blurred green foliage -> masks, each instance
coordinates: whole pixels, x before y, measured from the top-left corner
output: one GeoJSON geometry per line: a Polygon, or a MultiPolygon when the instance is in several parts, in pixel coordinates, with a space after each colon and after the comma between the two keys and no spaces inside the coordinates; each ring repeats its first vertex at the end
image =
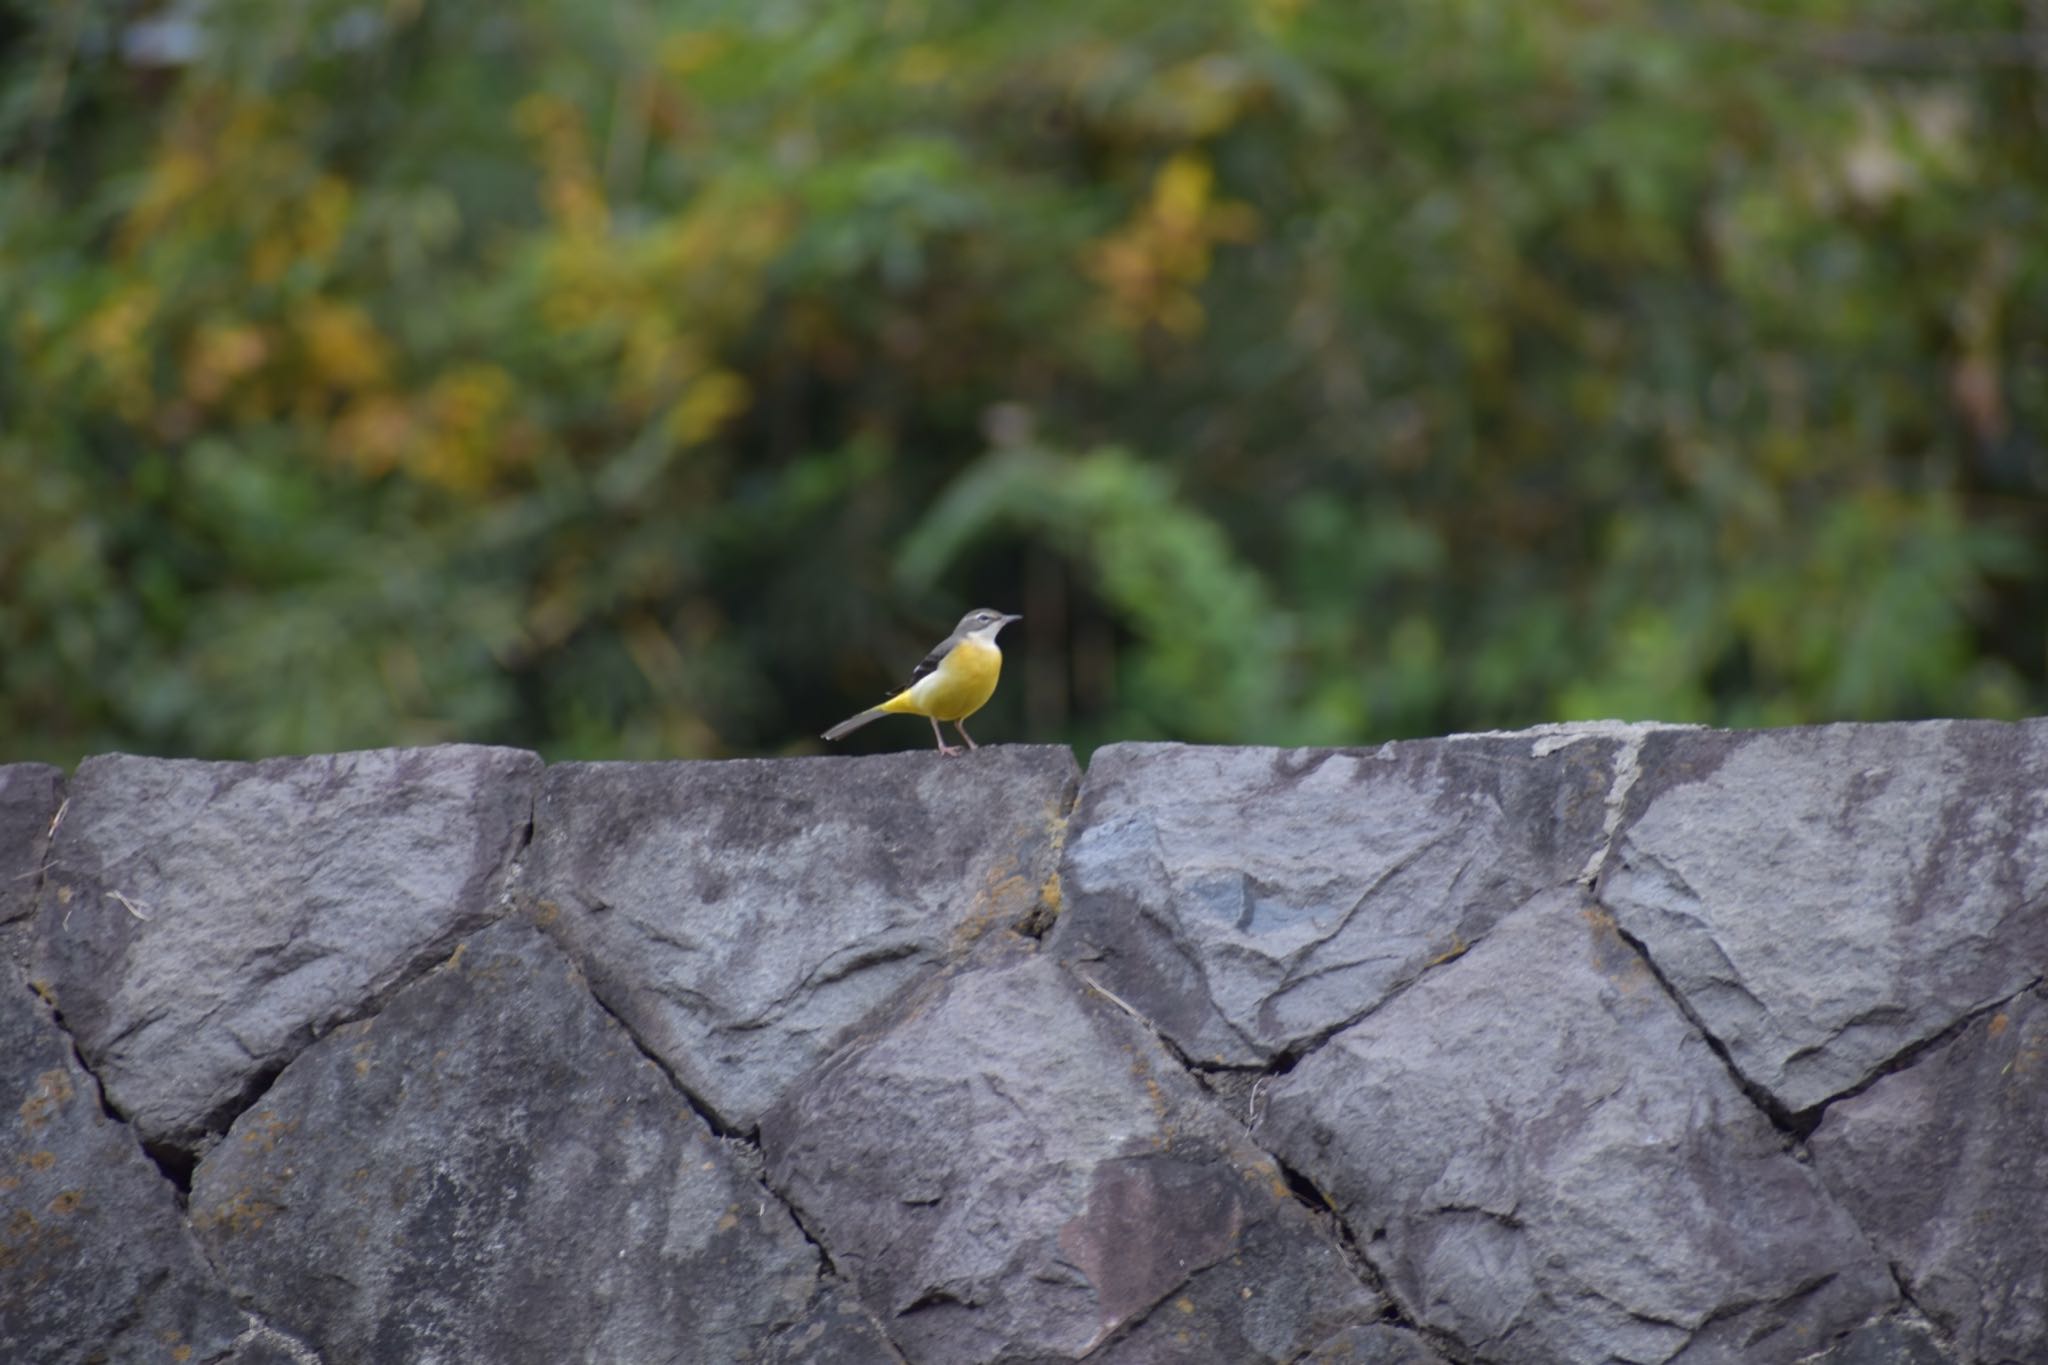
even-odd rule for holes
{"type": "MultiPolygon", "coordinates": [[[[462,0],[0,0],[0,757],[66,760],[102,748],[228,756],[467,738],[593,757],[807,751],[821,728],[878,697],[968,605],[1024,611],[982,738],[1336,743],[1601,715],[1744,724],[2048,710],[2048,17],[2026,0],[1673,7],[1644,0],[1094,3],[462,0]]],[[[857,748],[927,743],[909,724],[863,730],[857,748]]]]}

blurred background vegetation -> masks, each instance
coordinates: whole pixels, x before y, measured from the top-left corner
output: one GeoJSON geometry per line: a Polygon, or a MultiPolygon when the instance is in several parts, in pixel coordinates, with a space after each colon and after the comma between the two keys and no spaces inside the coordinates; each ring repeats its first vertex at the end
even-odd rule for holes
{"type": "MultiPolygon", "coordinates": [[[[537,746],[551,756],[693,756],[814,751],[818,730],[881,696],[970,605],[1023,611],[982,740],[1346,743],[1597,715],[1735,724],[2042,712],[2048,705],[2048,12],[2043,0],[1785,0],[1685,7],[1639,0],[1187,0],[1183,3],[761,0],[0,0],[0,758],[66,761],[103,749],[229,757],[465,738],[537,746]]],[[[865,729],[849,748],[928,745],[918,721],[865,729]]]]}

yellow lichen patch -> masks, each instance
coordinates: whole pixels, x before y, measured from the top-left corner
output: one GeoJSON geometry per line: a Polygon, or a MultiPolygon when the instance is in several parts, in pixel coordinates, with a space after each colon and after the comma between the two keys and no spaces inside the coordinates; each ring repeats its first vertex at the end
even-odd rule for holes
{"type": "Polygon", "coordinates": [[[1432,968],[1455,960],[1463,955],[1469,950],[1470,944],[1460,936],[1453,934],[1449,947],[1428,961],[1427,966],[1432,968]]]}
{"type": "Polygon", "coordinates": [[[722,1233],[733,1231],[738,1225],[737,1205],[729,1207],[715,1225],[715,1231],[722,1233]]]}
{"type": "Polygon", "coordinates": [[[299,1125],[297,1120],[284,1120],[273,1110],[266,1109],[258,1113],[242,1127],[241,1138],[246,1145],[259,1148],[266,1153],[274,1150],[279,1141],[289,1136],[299,1125]]]}
{"type": "Polygon", "coordinates": [[[193,1226],[202,1232],[220,1228],[237,1235],[261,1229],[272,1215],[280,1211],[284,1206],[272,1199],[258,1196],[251,1188],[246,1186],[231,1199],[192,1218],[193,1226]]]}
{"type": "Polygon", "coordinates": [[[966,913],[957,924],[953,938],[955,950],[974,941],[999,924],[1017,927],[1026,916],[1029,907],[1035,903],[1036,895],[1016,855],[1010,854],[998,858],[989,865],[966,913]]]}
{"type": "Polygon", "coordinates": [[[1995,1039],[2002,1035],[2010,1025],[2010,1018],[2005,1012],[2001,1011],[1989,1019],[1987,1027],[1987,1037],[1995,1039]]]}
{"type": "Polygon", "coordinates": [[[1600,906],[1588,904],[1581,911],[1581,916],[1591,931],[1590,942],[1594,965],[1607,978],[1628,990],[1642,989],[1653,985],[1654,980],[1647,965],[1639,954],[1622,938],[1619,926],[1613,915],[1600,906]]]}
{"type": "Polygon", "coordinates": [[[1063,908],[1063,884],[1059,871],[1068,830],[1068,815],[1057,807],[1049,808],[1047,829],[1049,837],[1048,859],[1050,870],[1038,890],[1037,903],[1018,926],[1023,932],[1041,936],[1056,922],[1063,908]]]}
{"type": "Polygon", "coordinates": [[[46,1150],[29,1153],[20,1159],[21,1163],[27,1165],[30,1169],[40,1172],[53,1168],[55,1161],[54,1153],[46,1150]]]}
{"type": "Polygon", "coordinates": [[[1259,1158],[1248,1167],[1239,1172],[1247,1183],[1262,1186],[1267,1193],[1278,1202],[1287,1202],[1293,1197],[1276,1163],[1269,1159],[1259,1158]]]}
{"type": "Polygon", "coordinates": [[[68,1216],[76,1212],[84,1203],[84,1191],[77,1189],[69,1189],[60,1192],[50,1200],[46,1206],[51,1214],[57,1216],[68,1216]]]}
{"type": "Polygon", "coordinates": [[[18,1107],[24,1131],[33,1133],[49,1122],[55,1111],[73,1099],[75,1092],[68,1075],[59,1068],[40,1072],[34,1085],[18,1107]]]}

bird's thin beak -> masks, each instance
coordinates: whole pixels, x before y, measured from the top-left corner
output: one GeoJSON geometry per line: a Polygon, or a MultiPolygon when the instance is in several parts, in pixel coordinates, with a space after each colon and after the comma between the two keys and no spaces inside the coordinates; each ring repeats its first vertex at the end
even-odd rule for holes
{"type": "Polygon", "coordinates": [[[1023,619],[1021,614],[1006,614],[1003,618],[1005,623],[1015,622],[1023,619]]]}

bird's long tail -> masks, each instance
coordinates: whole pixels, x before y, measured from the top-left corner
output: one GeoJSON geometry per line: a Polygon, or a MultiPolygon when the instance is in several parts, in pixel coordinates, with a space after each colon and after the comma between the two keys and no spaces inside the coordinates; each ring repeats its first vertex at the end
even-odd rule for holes
{"type": "Polygon", "coordinates": [[[837,740],[866,724],[888,713],[883,706],[876,706],[837,724],[824,732],[823,738],[827,740],[837,740]]]}

